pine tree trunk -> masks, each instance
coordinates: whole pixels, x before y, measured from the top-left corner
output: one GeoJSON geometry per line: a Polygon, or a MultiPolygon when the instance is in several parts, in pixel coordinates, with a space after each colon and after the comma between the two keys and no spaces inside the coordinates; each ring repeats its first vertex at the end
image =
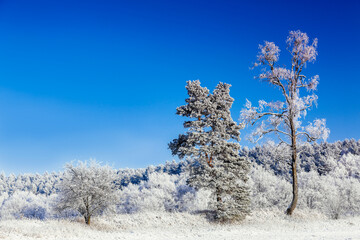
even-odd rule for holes
{"type": "Polygon", "coordinates": [[[222,218],[222,214],[223,210],[222,207],[223,207],[221,203],[222,203],[221,193],[220,188],[219,186],[216,186],[215,195],[216,193],[216,201],[217,201],[215,213],[215,218],[217,221],[221,221],[223,220],[222,218]]]}
{"type": "Polygon", "coordinates": [[[291,164],[292,168],[292,178],[293,182],[292,187],[293,185],[293,191],[292,189],[293,196],[292,201],[289,207],[286,212],[288,215],[292,215],[293,212],[296,207],[298,199],[298,190],[297,171],[297,157],[296,138],[296,132],[294,128],[294,124],[291,125],[292,129],[291,134],[292,132],[292,144],[291,148],[292,152],[292,160],[291,164]]]}
{"type": "Polygon", "coordinates": [[[218,203],[221,202],[222,202],[221,196],[221,192],[219,187],[217,185],[216,190],[216,199],[218,203]]]}

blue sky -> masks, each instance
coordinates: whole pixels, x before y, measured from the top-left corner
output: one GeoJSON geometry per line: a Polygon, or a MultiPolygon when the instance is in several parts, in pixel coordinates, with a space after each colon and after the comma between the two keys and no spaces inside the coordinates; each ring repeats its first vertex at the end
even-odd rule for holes
{"type": "MultiPolygon", "coordinates": [[[[286,64],[285,38],[290,30],[301,30],[319,39],[318,58],[315,64],[308,65],[306,73],[320,75],[318,107],[312,110],[307,120],[311,120],[315,117],[326,118],[331,132],[329,142],[349,138],[360,138],[360,79],[359,75],[360,1],[277,1],[222,1],[66,1],[32,1],[2,0],[0,7],[0,169],[7,173],[59,171],[65,163],[76,159],[83,160],[94,158],[117,168],[130,167],[144,167],[151,164],[155,165],[173,159],[166,144],[183,131],[182,125],[183,119],[175,114],[176,107],[183,104],[186,97],[185,82],[199,78],[203,85],[213,89],[220,80],[232,84],[231,94],[235,99],[232,111],[233,118],[237,120],[246,98],[252,101],[261,99],[270,100],[277,96],[277,90],[252,78],[258,71],[249,69],[256,59],[258,47],[264,40],[273,41],[283,50],[281,57],[286,64]]],[[[248,130],[242,132],[242,145],[249,145],[245,139],[248,130]]]]}

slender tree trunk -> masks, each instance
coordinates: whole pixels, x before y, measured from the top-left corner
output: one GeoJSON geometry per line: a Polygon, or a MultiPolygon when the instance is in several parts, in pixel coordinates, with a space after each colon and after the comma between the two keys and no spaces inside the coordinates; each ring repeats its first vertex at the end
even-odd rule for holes
{"type": "Polygon", "coordinates": [[[90,225],[90,216],[91,218],[89,207],[89,201],[88,197],[84,199],[84,201],[86,212],[84,216],[85,220],[85,223],[88,225],[90,225]]]}
{"type": "Polygon", "coordinates": [[[91,216],[84,216],[85,220],[85,223],[88,225],[90,225],[90,220],[91,216]]]}
{"type": "Polygon", "coordinates": [[[220,189],[217,185],[216,190],[216,198],[217,202],[222,202],[221,193],[220,189]]]}
{"type": "Polygon", "coordinates": [[[221,203],[222,203],[221,193],[220,188],[219,186],[216,186],[215,195],[216,193],[217,208],[215,212],[215,219],[218,221],[222,221],[221,218],[221,214],[223,210],[222,207],[223,207],[221,203]]]}
{"type": "Polygon", "coordinates": [[[292,189],[293,196],[292,201],[289,207],[286,212],[288,215],[292,215],[293,212],[296,207],[298,199],[298,190],[297,171],[297,157],[296,138],[296,132],[293,121],[291,121],[291,127],[292,143],[291,147],[292,153],[292,160],[291,164],[292,168],[292,178],[293,182],[292,187],[293,185],[293,191],[292,189]]]}

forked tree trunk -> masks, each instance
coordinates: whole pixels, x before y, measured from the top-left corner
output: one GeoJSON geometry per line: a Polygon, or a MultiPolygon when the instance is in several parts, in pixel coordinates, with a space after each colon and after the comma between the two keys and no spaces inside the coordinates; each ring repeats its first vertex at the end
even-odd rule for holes
{"type": "Polygon", "coordinates": [[[297,157],[296,138],[296,132],[294,128],[294,126],[292,123],[292,144],[291,148],[292,152],[292,160],[291,164],[292,168],[292,178],[293,182],[292,187],[292,192],[293,196],[292,201],[289,207],[286,212],[288,215],[292,215],[293,212],[296,207],[298,199],[298,190],[297,171],[297,157]]]}

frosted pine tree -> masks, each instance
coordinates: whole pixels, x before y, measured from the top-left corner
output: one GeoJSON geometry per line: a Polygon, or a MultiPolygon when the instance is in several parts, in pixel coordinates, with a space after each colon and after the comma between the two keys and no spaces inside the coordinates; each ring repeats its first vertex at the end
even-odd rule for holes
{"type": "Polygon", "coordinates": [[[219,83],[213,93],[209,94],[209,89],[200,86],[200,80],[188,81],[186,87],[189,97],[186,101],[187,104],[177,108],[177,114],[192,119],[184,122],[184,127],[188,129],[186,133],[180,135],[169,144],[169,147],[172,151],[173,155],[177,155],[181,158],[187,157],[191,158],[189,184],[196,188],[205,188],[211,190],[215,200],[211,206],[215,211],[215,219],[219,221],[225,221],[242,220],[248,215],[250,202],[249,197],[249,190],[246,183],[248,179],[249,166],[247,161],[239,156],[240,145],[237,143],[240,139],[240,130],[242,127],[232,120],[230,110],[234,99],[229,96],[229,89],[231,85],[223,83],[219,83]]]}

